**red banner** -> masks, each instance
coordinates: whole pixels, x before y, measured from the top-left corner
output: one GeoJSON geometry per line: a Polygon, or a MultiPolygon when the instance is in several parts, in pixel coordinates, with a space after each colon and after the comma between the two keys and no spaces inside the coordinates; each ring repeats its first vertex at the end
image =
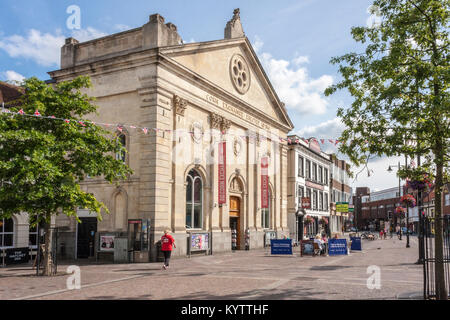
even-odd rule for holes
{"type": "Polygon", "coordinates": [[[267,157],[263,157],[262,159],[261,157],[261,208],[268,208],[269,197],[268,192],[268,159],[267,157]]]}
{"type": "Polygon", "coordinates": [[[226,199],[226,142],[221,142],[219,143],[218,164],[218,203],[220,204],[224,204],[227,202],[226,199]]]}

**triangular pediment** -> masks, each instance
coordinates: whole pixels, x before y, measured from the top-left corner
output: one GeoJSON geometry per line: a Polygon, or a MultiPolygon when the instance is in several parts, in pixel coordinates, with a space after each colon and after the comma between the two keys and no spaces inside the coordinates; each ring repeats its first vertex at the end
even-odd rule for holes
{"type": "Polygon", "coordinates": [[[259,61],[247,38],[243,37],[244,38],[220,40],[208,42],[186,44],[182,46],[162,48],[161,53],[202,78],[208,81],[235,98],[252,107],[265,116],[270,118],[280,124],[285,130],[290,131],[293,127],[285,108],[279,99],[259,61]]]}

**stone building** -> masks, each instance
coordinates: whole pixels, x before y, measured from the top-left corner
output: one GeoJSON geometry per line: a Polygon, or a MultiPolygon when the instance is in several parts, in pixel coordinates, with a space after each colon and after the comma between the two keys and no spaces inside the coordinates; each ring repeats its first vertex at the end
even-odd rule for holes
{"type": "Polygon", "coordinates": [[[324,233],[329,234],[330,204],[330,170],[331,162],[328,154],[322,152],[319,144],[316,139],[310,137],[309,141],[305,141],[297,136],[288,136],[291,142],[289,144],[288,163],[289,167],[288,174],[288,225],[292,238],[298,241],[303,239],[303,237],[312,237],[319,233],[324,233]],[[310,198],[310,208],[302,208],[302,198],[310,198]]]}
{"type": "Polygon", "coordinates": [[[272,230],[280,237],[289,234],[287,222],[287,143],[282,141],[293,127],[283,103],[279,99],[243,30],[238,8],[225,28],[223,40],[184,44],[174,24],[165,22],[163,17],[158,14],[151,15],[148,23],[138,28],[82,43],[69,37],[61,49],[61,69],[49,73],[54,82],[69,80],[79,75],[91,76],[93,87],[86,92],[97,99],[98,114],[90,117],[92,121],[111,124],[121,129],[117,133],[128,152],[117,156],[131,167],[134,173],[118,187],[108,184],[99,177],[89,177],[82,185],[84,190],[92,193],[110,209],[111,215],[104,214],[102,222],[80,207],[81,224],[62,215],[58,216],[57,224],[67,257],[92,255],[92,248],[87,249],[87,242],[96,242],[94,252],[100,248],[92,235],[108,232],[118,237],[135,227],[133,223],[142,219],[143,229],[149,230],[149,260],[157,258],[157,243],[166,228],[170,228],[177,244],[174,255],[183,256],[187,254],[189,233],[207,232],[213,253],[230,251],[232,246],[232,231],[236,236],[237,249],[244,248],[247,234],[250,249],[262,247],[265,231],[272,230]],[[268,205],[263,209],[262,198],[267,194],[262,192],[262,159],[268,160],[268,205]],[[225,172],[218,165],[223,156],[225,172]],[[148,128],[147,134],[138,128],[148,128]],[[220,148],[226,142],[225,152],[220,148]]]}
{"type": "Polygon", "coordinates": [[[331,154],[330,157],[331,162],[330,169],[330,192],[331,196],[330,213],[330,222],[331,234],[342,233],[346,224],[346,222],[349,218],[349,213],[339,212],[336,209],[336,203],[343,202],[352,203],[352,191],[350,186],[349,177],[350,165],[344,160],[338,159],[335,154],[331,154]]]}

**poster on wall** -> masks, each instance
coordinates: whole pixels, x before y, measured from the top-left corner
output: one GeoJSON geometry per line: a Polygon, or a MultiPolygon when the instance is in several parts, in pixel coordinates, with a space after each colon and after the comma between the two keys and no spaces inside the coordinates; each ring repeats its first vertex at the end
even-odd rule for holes
{"type": "Polygon", "coordinates": [[[301,250],[301,256],[306,255],[314,255],[314,241],[312,240],[301,240],[300,246],[301,250]]]}
{"type": "Polygon", "coordinates": [[[114,250],[114,240],[115,236],[113,235],[100,235],[100,251],[107,252],[113,252],[114,250]]]}
{"type": "Polygon", "coordinates": [[[209,248],[209,234],[191,234],[191,251],[197,250],[199,251],[208,250],[209,248]]]}
{"type": "Polygon", "coordinates": [[[226,199],[226,142],[225,141],[219,143],[218,164],[218,203],[220,204],[224,204],[227,202],[226,199]]]}
{"type": "Polygon", "coordinates": [[[261,208],[268,208],[268,201],[269,203],[268,195],[268,157],[265,157],[261,158],[261,208]]]}

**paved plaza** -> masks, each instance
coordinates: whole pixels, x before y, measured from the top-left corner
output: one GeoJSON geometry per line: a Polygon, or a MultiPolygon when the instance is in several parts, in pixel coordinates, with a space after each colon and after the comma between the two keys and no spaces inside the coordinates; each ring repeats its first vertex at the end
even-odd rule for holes
{"type": "Polygon", "coordinates": [[[64,273],[69,265],[66,261],[59,264],[57,277],[36,277],[30,265],[22,265],[14,267],[0,268],[0,299],[44,299],[48,300],[61,299],[175,299],[226,300],[245,299],[254,300],[265,299],[269,300],[338,299],[393,299],[418,298],[423,288],[423,275],[422,266],[414,264],[418,258],[417,237],[411,237],[411,248],[405,248],[406,237],[401,241],[395,238],[386,240],[362,241],[363,251],[344,256],[300,257],[299,248],[295,247],[293,256],[270,256],[270,249],[243,251],[207,256],[172,259],[170,269],[162,270],[162,263],[116,264],[86,264],[81,260],[77,262],[81,270],[81,289],[68,290],[66,285],[69,275],[64,273]],[[368,267],[374,265],[380,268],[381,281],[379,289],[368,289],[367,279],[372,275],[368,273],[368,267]]]}

